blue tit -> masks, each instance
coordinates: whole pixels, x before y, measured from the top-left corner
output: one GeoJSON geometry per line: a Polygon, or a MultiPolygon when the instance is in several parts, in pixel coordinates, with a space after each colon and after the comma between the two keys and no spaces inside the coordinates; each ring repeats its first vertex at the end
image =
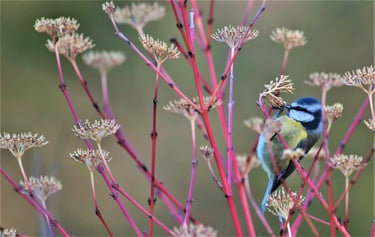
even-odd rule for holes
{"type": "MultiPolygon", "coordinates": [[[[300,148],[304,151],[305,155],[321,136],[323,130],[321,106],[320,102],[317,99],[309,97],[305,97],[299,99],[291,104],[284,106],[288,111],[286,115],[280,116],[283,110],[280,110],[275,119],[281,123],[281,128],[279,132],[290,149],[295,149],[300,148]]],[[[262,203],[262,211],[264,214],[266,207],[266,203],[269,195],[279,187],[282,181],[286,179],[295,169],[294,162],[288,159],[284,159],[283,155],[284,147],[276,133],[270,139],[275,160],[279,171],[279,175],[277,175],[267,148],[266,139],[263,135],[260,136],[257,148],[257,154],[263,169],[268,175],[268,183],[262,203]]]]}

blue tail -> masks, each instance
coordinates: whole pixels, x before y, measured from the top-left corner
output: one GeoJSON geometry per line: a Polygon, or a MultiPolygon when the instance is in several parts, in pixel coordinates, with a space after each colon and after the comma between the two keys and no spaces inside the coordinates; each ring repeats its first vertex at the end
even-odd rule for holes
{"type": "Polygon", "coordinates": [[[273,187],[276,175],[272,174],[268,176],[269,180],[267,186],[262,203],[261,206],[262,204],[262,210],[263,214],[265,213],[267,200],[269,195],[270,195],[272,191],[272,187],[273,187]]]}

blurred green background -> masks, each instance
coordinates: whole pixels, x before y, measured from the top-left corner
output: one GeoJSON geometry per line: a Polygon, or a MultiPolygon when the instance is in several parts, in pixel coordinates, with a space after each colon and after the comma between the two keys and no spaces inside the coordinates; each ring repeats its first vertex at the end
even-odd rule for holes
{"type": "MultiPolygon", "coordinates": [[[[119,50],[127,54],[127,62],[109,73],[109,91],[113,109],[123,130],[143,161],[149,166],[151,154],[152,103],[154,82],[154,74],[136,54],[123,42],[116,37],[110,21],[101,8],[102,1],[1,1],[1,131],[13,133],[30,131],[44,134],[49,143],[45,148],[29,150],[23,158],[28,175],[53,175],[63,183],[63,190],[46,201],[48,206],[61,225],[73,236],[102,236],[107,234],[95,214],[88,173],[86,168],[70,159],[68,154],[78,148],[84,148],[84,143],[73,135],[71,131],[74,121],[63,96],[58,87],[59,79],[54,55],[45,48],[47,36],[34,31],[33,24],[38,17],[72,16],[80,22],[80,31],[94,40],[96,50],[119,50]]],[[[266,83],[278,76],[283,56],[283,47],[271,41],[269,35],[277,26],[303,30],[308,42],[306,46],[292,50],[286,72],[295,83],[296,93],[284,97],[288,102],[303,96],[320,97],[320,90],[303,84],[310,73],[318,71],[343,73],[350,70],[373,64],[374,44],[374,1],[273,1],[267,3],[265,12],[261,16],[255,27],[261,32],[254,41],[245,44],[235,63],[235,81],[233,139],[237,154],[248,153],[255,139],[255,134],[243,125],[243,121],[251,116],[262,116],[255,103],[266,83]]],[[[183,204],[186,200],[191,169],[191,143],[189,123],[184,117],[162,111],[162,106],[177,98],[172,90],[162,81],[159,93],[157,156],[156,176],[183,204]]],[[[234,236],[232,222],[224,196],[212,181],[204,161],[200,157],[192,213],[199,221],[218,230],[220,236],[234,236]]],[[[374,214],[374,166],[372,160],[350,193],[350,220],[349,231],[354,236],[369,236],[374,214]]],[[[15,227],[19,233],[35,236],[40,234],[38,227],[38,215],[30,205],[13,191],[12,187],[1,176],[1,214],[0,225],[8,228],[15,227]]],[[[103,144],[113,158],[110,165],[119,184],[146,208],[149,195],[149,186],[130,157],[116,143],[115,138],[111,137],[104,140],[103,144]]],[[[335,123],[330,134],[330,148],[333,153],[366,96],[359,89],[343,87],[331,90],[328,96],[328,103],[340,102],[344,104],[344,117],[335,123]]],[[[116,236],[130,236],[134,234],[99,176],[96,175],[98,201],[105,219],[116,236]]],[[[63,71],[70,95],[81,118],[93,120],[99,118],[82,89],[70,64],[63,58],[63,71]]],[[[247,2],[218,1],[215,5],[213,30],[230,24],[238,25],[247,2]]],[[[193,75],[185,59],[181,58],[164,64],[180,89],[190,96],[196,96],[193,75]]],[[[167,10],[167,16],[160,21],[149,23],[144,32],[168,42],[171,37],[179,36],[169,2],[163,2],[167,10]]],[[[370,132],[362,122],[345,148],[345,152],[366,156],[374,140],[370,132]]],[[[101,94],[99,75],[78,57],[79,66],[95,98],[100,102],[101,94]]],[[[254,198],[260,204],[266,185],[266,175],[260,168],[249,173],[254,198]]],[[[212,51],[218,77],[222,74],[227,56],[227,46],[213,41],[212,51]]],[[[20,180],[21,176],[16,161],[7,151],[1,150],[1,166],[16,180],[20,180]]],[[[155,214],[169,226],[177,225],[160,199],[156,206],[155,214]]],[[[142,230],[148,230],[148,219],[125,200],[125,204],[142,230]]],[[[333,171],[334,197],[338,198],[344,188],[344,177],[337,171],[333,171]]],[[[215,110],[210,116],[221,148],[225,153],[225,147],[215,110]]],[[[119,28],[139,47],[136,32],[128,26],[123,25],[119,28]]],[[[327,216],[315,199],[310,212],[328,221],[327,216]]],[[[208,78],[208,73],[204,58],[199,51],[197,58],[202,73],[208,78]]],[[[301,180],[295,173],[287,181],[294,190],[299,188],[301,180]]],[[[266,235],[265,229],[254,213],[253,218],[257,234],[266,235]]],[[[209,2],[199,1],[204,19],[207,19],[209,2]]],[[[266,214],[275,232],[279,233],[276,217],[266,214]]],[[[298,235],[308,236],[313,234],[304,222],[298,235]]],[[[329,235],[329,227],[316,223],[321,235],[329,235]]],[[[198,132],[198,146],[208,144],[198,132]]],[[[344,208],[340,205],[336,215],[344,217],[344,208]]],[[[155,234],[162,235],[166,234],[155,224],[155,234]]],[[[254,5],[252,17],[260,5],[258,1],[254,5]]],[[[115,2],[116,5],[122,6],[130,2],[115,2]]],[[[305,167],[310,167],[307,159],[302,162],[305,167]]],[[[323,187],[322,194],[326,198],[326,191],[323,187]]],[[[243,216],[240,209],[239,214],[243,221],[243,216]]],[[[367,110],[365,118],[370,117],[367,110]]]]}

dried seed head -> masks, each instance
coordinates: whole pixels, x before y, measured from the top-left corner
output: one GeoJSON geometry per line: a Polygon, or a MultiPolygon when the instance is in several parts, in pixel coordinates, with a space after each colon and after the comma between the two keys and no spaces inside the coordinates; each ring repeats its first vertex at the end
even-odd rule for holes
{"type": "Polygon", "coordinates": [[[365,125],[372,131],[375,132],[375,120],[371,118],[367,120],[364,120],[365,125]]]}
{"type": "Polygon", "coordinates": [[[333,121],[338,119],[341,118],[343,109],[343,105],[340,103],[336,103],[331,106],[329,105],[325,106],[325,110],[326,114],[328,120],[333,121]]]}
{"type": "Polygon", "coordinates": [[[54,39],[57,37],[61,37],[62,35],[77,31],[79,26],[79,25],[75,19],[73,18],[60,17],[55,19],[47,18],[42,17],[42,18],[36,20],[35,24],[34,25],[34,29],[38,32],[43,32],[47,34],[53,38],[54,39]]]}
{"type": "Polygon", "coordinates": [[[323,90],[327,91],[333,87],[340,87],[345,84],[343,83],[341,75],[340,75],[336,73],[329,73],[319,72],[321,73],[316,72],[309,75],[309,80],[306,80],[305,83],[312,86],[316,86],[319,87],[323,90]]]}
{"type": "Polygon", "coordinates": [[[113,119],[100,119],[99,121],[97,120],[96,119],[94,123],[90,123],[87,119],[81,126],[74,126],[72,130],[74,134],[78,137],[82,139],[91,139],[98,143],[100,143],[102,139],[103,138],[110,135],[114,134],[119,129],[120,125],[113,119]]]}
{"type": "Polygon", "coordinates": [[[106,73],[112,68],[121,64],[126,60],[125,54],[121,52],[115,51],[107,51],[97,52],[92,51],[88,52],[83,55],[83,60],[85,64],[98,70],[101,74],[106,73]]]}
{"type": "Polygon", "coordinates": [[[344,84],[348,86],[355,86],[360,88],[366,92],[367,93],[369,93],[375,90],[372,86],[375,82],[375,74],[373,66],[368,66],[370,67],[363,67],[363,69],[356,69],[355,71],[349,72],[349,71],[344,74],[342,79],[344,84]]]}
{"type": "Polygon", "coordinates": [[[362,161],[362,157],[357,155],[351,155],[353,154],[348,155],[340,154],[330,158],[330,165],[334,168],[340,170],[343,174],[344,176],[349,177],[352,173],[355,170],[359,170],[361,166],[362,161]]]}
{"type": "Polygon", "coordinates": [[[10,134],[5,132],[1,135],[0,133],[0,148],[9,150],[16,158],[21,158],[26,150],[27,150],[33,147],[40,147],[44,146],[48,143],[43,135],[38,135],[37,133],[33,135],[30,132],[26,133],[14,134],[10,134]]]}
{"type": "Polygon", "coordinates": [[[90,149],[85,150],[81,149],[78,149],[72,153],[70,153],[70,157],[75,161],[80,162],[86,165],[88,169],[92,172],[95,171],[98,166],[102,164],[103,159],[110,161],[111,157],[109,156],[109,152],[108,152],[104,150],[103,149],[101,153],[100,150],[88,150],[90,149]]]}
{"type": "Polygon", "coordinates": [[[204,159],[207,160],[208,160],[212,158],[214,154],[214,152],[213,148],[212,148],[207,145],[203,146],[202,147],[201,145],[200,150],[202,154],[204,159]]]}
{"type": "Polygon", "coordinates": [[[156,2],[152,4],[146,3],[132,3],[131,6],[126,6],[123,8],[117,8],[114,13],[114,18],[117,23],[121,23],[128,24],[137,30],[142,28],[149,22],[158,20],[165,16],[165,7],[161,6],[156,2]]]}
{"type": "Polygon", "coordinates": [[[252,117],[254,118],[250,118],[244,121],[245,126],[253,130],[259,134],[261,134],[263,130],[264,126],[264,120],[262,118],[256,117],[252,117]]]}
{"type": "Polygon", "coordinates": [[[275,108],[279,108],[285,105],[287,103],[278,95],[281,93],[293,93],[294,89],[292,81],[285,75],[280,75],[282,76],[276,78],[274,83],[272,80],[270,83],[265,85],[266,88],[264,92],[262,92],[262,96],[268,104],[275,108]]]}
{"type": "Polygon", "coordinates": [[[114,5],[113,1],[109,2],[106,2],[102,4],[102,8],[105,13],[110,16],[114,14],[115,9],[115,5],[114,5]]]}
{"type": "Polygon", "coordinates": [[[256,156],[251,157],[251,159],[245,154],[241,154],[243,155],[236,155],[236,157],[239,169],[240,169],[241,173],[245,172],[247,173],[251,171],[253,169],[260,167],[261,163],[260,162],[256,157],[256,156]]]}
{"type": "MultiPolygon", "coordinates": [[[[317,147],[312,147],[306,155],[306,157],[310,157],[310,158],[314,159],[316,155],[319,150],[317,147]]],[[[321,161],[325,161],[326,155],[325,157],[325,152],[322,150],[321,150],[318,155],[317,159],[321,161]]]]}
{"type": "Polygon", "coordinates": [[[234,48],[238,47],[242,39],[245,38],[244,41],[245,42],[249,41],[256,38],[258,36],[259,32],[256,30],[251,30],[246,34],[249,28],[246,26],[240,26],[234,27],[230,25],[217,30],[217,32],[213,33],[211,36],[213,39],[219,42],[226,43],[230,48],[234,48]]]}
{"type": "Polygon", "coordinates": [[[300,148],[295,149],[297,150],[291,149],[285,149],[283,152],[283,158],[285,159],[294,160],[298,160],[303,156],[305,156],[305,152],[300,148]]]}
{"type": "MultiPolygon", "coordinates": [[[[40,200],[43,202],[52,194],[57,192],[62,189],[62,187],[61,182],[54,177],[52,176],[40,176],[39,178],[31,177],[29,178],[29,182],[34,195],[40,200]]],[[[28,189],[25,183],[21,179],[20,184],[23,188],[23,189],[28,190],[28,189]]]]}
{"type": "Polygon", "coordinates": [[[300,208],[303,205],[304,197],[301,195],[297,201],[297,197],[297,193],[294,192],[286,193],[283,187],[281,189],[277,190],[268,197],[266,205],[269,212],[274,215],[282,218],[286,220],[288,218],[290,211],[293,207],[296,202],[297,202],[296,207],[296,208],[300,208]]]}
{"type": "Polygon", "coordinates": [[[17,236],[16,231],[17,230],[13,228],[9,229],[4,229],[0,228],[0,236],[3,237],[15,237],[17,236]]]}
{"type": "Polygon", "coordinates": [[[189,226],[185,225],[181,225],[180,227],[174,227],[174,228],[173,232],[177,235],[175,236],[184,237],[216,237],[218,232],[211,227],[208,227],[201,225],[203,224],[198,224],[196,225],[192,223],[190,223],[189,226]]]}
{"type": "Polygon", "coordinates": [[[145,49],[149,52],[154,55],[156,59],[159,64],[163,63],[165,60],[170,59],[176,59],[178,58],[180,53],[176,47],[172,44],[168,49],[168,47],[166,43],[157,39],[155,40],[150,36],[146,34],[141,37],[139,37],[139,39],[145,49]]]}
{"type": "Polygon", "coordinates": [[[95,46],[92,41],[89,37],[84,38],[83,34],[74,33],[70,34],[66,34],[59,38],[55,45],[54,42],[50,40],[47,40],[47,42],[46,46],[50,52],[55,52],[55,46],[56,46],[59,53],[63,55],[68,59],[71,60],[75,60],[76,56],[81,53],[82,53],[87,50],[92,48],[95,46]]]}
{"type": "MultiPolygon", "coordinates": [[[[184,115],[184,116],[190,120],[195,120],[198,114],[198,113],[191,104],[186,101],[187,100],[180,98],[182,99],[171,101],[167,105],[163,106],[163,109],[169,112],[171,112],[184,115]]],[[[220,100],[214,100],[210,108],[211,109],[221,105],[222,101],[220,100]]],[[[200,107],[199,98],[193,98],[192,101],[199,109],[200,107]]],[[[210,101],[211,97],[206,96],[208,97],[203,97],[204,103],[205,104],[206,104],[210,101]]]]}
{"type": "Polygon", "coordinates": [[[304,32],[302,31],[285,29],[287,28],[283,27],[281,28],[276,28],[276,30],[272,32],[272,35],[270,36],[272,40],[278,43],[282,43],[287,51],[295,47],[299,47],[304,46],[307,42],[304,36],[304,32]]]}
{"type": "Polygon", "coordinates": [[[277,132],[281,130],[281,122],[277,120],[271,119],[273,118],[269,118],[265,120],[264,126],[262,131],[262,135],[263,135],[268,139],[269,139],[277,132]]]}

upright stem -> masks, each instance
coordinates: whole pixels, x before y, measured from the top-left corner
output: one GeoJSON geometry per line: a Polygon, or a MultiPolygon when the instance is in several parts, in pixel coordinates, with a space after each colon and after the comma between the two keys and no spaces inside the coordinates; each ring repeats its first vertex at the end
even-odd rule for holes
{"type": "Polygon", "coordinates": [[[108,73],[104,71],[100,73],[101,75],[101,80],[102,94],[104,109],[106,113],[109,118],[114,119],[114,115],[111,108],[109,100],[108,91],[107,74],[108,73]]]}
{"type": "MultiPolygon", "coordinates": [[[[349,192],[346,192],[345,197],[345,219],[344,223],[346,231],[348,228],[348,217],[349,201],[349,192]]],[[[345,190],[349,189],[348,188],[349,182],[349,177],[347,176],[345,176],[345,190]]]]}
{"type": "Polygon", "coordinates": [[[188,223],[191,209],[193,198],[193,193],[195,181],[196,173],[196,167],[198,163],[197,159],[196,150],[196,140],[195,123],[195,119],[190,119],[191,130],[192,138],[192,148],[193,152],[192,167],[190,183],[189,188],[188,196],[186,204],[186,209],[183,225],[188,226],[188,223]]]}
{"type": "Polygon", "coordinates": [[[113,237],[113,235],[107,224],[101,214],[101,212],[98,206],[97,201],[95,187],[94,176],[93,171],[90,170],[90,178],[92,190],[95,206],[95,212],[98,217],[107,231],[109,235],[109,236],[113,237]]]}
{"type": "Polygon", "coordinates": [[[104,152],[103,151],[100,143],[97,143],[98,149],[100,152],[100,156],[106,169],[106,170],[108,173],[110,177],[112,184],[116,186],[118,185],[113,176],[107,161],[104,156],[104,152]]]}
{"type": "MultiPolygon", "coordinates": [[[[154,96],[153,101],[153,114],[152,131],[151,135],[152,143],[152,147],[151,162],[152,160],[151,169],[151,183],[150,198],[149,202],[150,208],[150,215],[153,216],[154,214],[155,192],[155,174],[156,152],[156,144],[157,136],[156,125],[158,94],[158,87],[159,75],[160,74],[156,73],[155,84],[154,96]]],[[[149,227],[149,236],[151,237],[152,236],[153,226],[153,218],[150,218],[149,227]]],[[[157,72],[158,70],[159,72],[161,63],[157,63],[157,72]]]]}
{"type": "Polygon", "coordinates": [[[283,61],[280,74],[281,75],[285,74],[286,66],[287,64],[290,51],[289,49],[285,49],[283,61]]]}
{"type": "MultiPolygon", "coordinates": [[[[52,237],[56,236],[53,230],[51,225],[50,220],[47,214],[44,214],[46,222],[47,222],[47,225],[50,233],[52,237]]],[[[46,204],[44,200],[41,200],[41,203],[44,209],[45,208],[47,210],[46,204]]]]}
{"type": "MultiPolygon", "coordinates": [[[[229,82],[229,91],[228,112],[228,122],[227,143],[227,169],[228,175],[227,180],[229,188],[230,193],[232,192],[231,188],[232,172],[232,162],[233,150],[234,150],[232,142],[232,126],[233,106],[234,103],[233,98],[233,91],[234,77],[233,73],[234,69],[234,64],[232,64],[230,69],[229,82]]],[[[235,51],[235,48],[231,48],[230,51],[230,58],[232,59],[233,56],[235,51]]]]}
{"type": "Polygon", "coordinates": [[[33,192],[30,185],[29,181],[25,172],[24,169],[22,161],[22,157],[17,157],[18,164],[23,177],[25,183],[27,187],[30,194],[33,192]]]}

